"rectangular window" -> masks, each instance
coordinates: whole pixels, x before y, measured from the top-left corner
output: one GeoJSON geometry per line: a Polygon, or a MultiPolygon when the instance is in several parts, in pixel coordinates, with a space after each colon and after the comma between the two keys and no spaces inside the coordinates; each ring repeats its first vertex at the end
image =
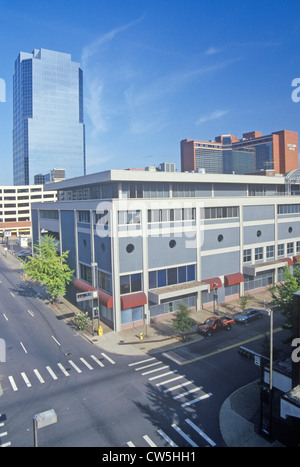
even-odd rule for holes
{"type": "Polygon", "coordinates": [[[243,260],[244,264],[246,262],[251,262],[252,258],[251,249],[245,249],[243,253],[243,260]]]}
{"type": "Polygon", "coordinates": [[[288,243],[287,246],[287,254],[293,254],[294,252],[294,243],[292,242],[290,243],[288,243]]]}
{"type": "Polygon", "coordinates": [[[274,247],[273,245],[271,246],[267,246],[266,251],[266,258],[274,258],[274,247]]]}
{"type": "Polygon", "coordinates": [[[237,207],[218,207],[214,208],[204,208],[205,215],[205,219],[211,219],[230,218],[234,218],[239,217],[239,208],[237,207]]]}
{"type": "Polygon", "coordinates": [[[121,276],[120,277],[120,293],[123,294],[131,293],[139,291],[143,290],[142,289],[142,276],[141,272],[136,274],[121,276]]]}
{"type": "Polygon", "coordinates": [[[177,283],[177,268],[171,268],[167,270],[167,281],[168,285],[172,285],[177,283]]]}
{"type": "Polygon", "coordinates": [[[81,223],[90,223],[90,211],[78,211],[78,222],[81,223]]]}
{"type": "Polygon", "coordinates": [[[282,244],[279,244],[278,247],[278,256],[284,256],[284,246],[286,245],[282,244]]]}
{"type": "Polygon", "coordinates": [[[300,253],[300,241],[297,241],[296,244],[296,252],[299,253],[300,253]]]}
{"type": "Polygon", "coordinates": [[[166,270],[158,270],[157,275],[158,273],[158,287],[161,287],[166,286],[167,281],[166,278],[166,270]]]}
{"type": "Polygon", "coordinates": [[[152,271],[150,272],[149,273],[149,287],[150,289],[154,289],[157,288],[157,271],[152,271]]]}
{"type": "Polygon", "coordinates": [[[259,260],[263,259],[263,248],[261,247],[257,248],[255,248],[255,260],[259,260]]]}
{"type": "Polygon", "coordinates": [[[90,284],[92,284],[92,271],[91,267],[81,264],[80,265],[80,278],[85,281],[89,283],[90,284]]]}

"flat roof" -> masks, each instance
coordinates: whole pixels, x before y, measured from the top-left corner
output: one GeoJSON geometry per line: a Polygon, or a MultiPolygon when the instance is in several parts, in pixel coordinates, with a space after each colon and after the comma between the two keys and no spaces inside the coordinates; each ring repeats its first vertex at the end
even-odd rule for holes
{"type": "Polygon", "coordinates": [[[285,184],[285,177],[281,175],[272,176],[258,175],[248,175],[226,174],[187,172],[154,172],[143,170],[138,170],[115,169],[86,175],[57,182],[49,183],[44,186],[44,190],[57,190],[108,182],[118,182],[122,181],[129,182],[165,182],[198,183],[219,183],[242,184],[266,184],[270,185],[277,184],[285,184]]]}

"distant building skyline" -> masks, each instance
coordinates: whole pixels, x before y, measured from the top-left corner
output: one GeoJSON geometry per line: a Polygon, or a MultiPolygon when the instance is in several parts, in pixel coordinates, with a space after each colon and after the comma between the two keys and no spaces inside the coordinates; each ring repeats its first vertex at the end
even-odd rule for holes
{"type": "Polygon", "coordinates": [[[70,54],[44,49],[34,49],[32,53],[20,52],[15,62],[13,93],[13,179],[14,185],[27,185],[34,182],[34,175],[49,172],[49,166],[56,167],[65,166],[67,177],[73,177],[86,174],[85,131],[83,108],[83,73],[78,62],[72,62],[70,54]]]}
{"type": "Polygon", "coordinates": [[[286,130],[280,130],[264,136],[258,131],[244,133],[241,139],[234,135],[230,134],[225,134],[215,137],[215,141],[202,141],[187,139],[181,141],[181,171],[197,171],[203,169],[209,173],[235,173],[239,174],[254,173],[269,170],[273,170],[278,174],[285,174],[299,167],[298,154],[298,133],[286,130]]]}

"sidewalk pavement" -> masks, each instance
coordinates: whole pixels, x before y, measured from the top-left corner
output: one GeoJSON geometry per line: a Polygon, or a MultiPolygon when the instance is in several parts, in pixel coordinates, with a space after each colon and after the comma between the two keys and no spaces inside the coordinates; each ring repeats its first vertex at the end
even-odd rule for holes
{"type": "MultiPolygon", "coordinates": [[[[110,353],[137,357],[160,351],[169,351],[204,338],[197,333],[195,328],[189,333],[185,342],[172,330],[172,317],[168,316],[164,319],[147,326],[134,327],[117,333],[101,322],[103,336],[93,335],[90,329],[82,333],[83,337],[93,344],[110,353]],[[143,339],[140,338],[140,333],[143,333],[143,339]]],[[[284,447],[277,441],[271,443],[263,437],[256,433],[253,421],[259,408],[259,389],[258,382],[256,381],[237,390],[224,401],[219,414],[219,421],[221,433],[227,447],[284,447]]],[[[50,305],[55,313],[62,317],[69,322],[80,309],[64,298],[59,305],[51,305],[47,299],[47,295],[42,287],[36,284],[28,283],[42,299],[50,305]]],[[[22,280],[26,280],[23,276],[19,260],[9,252],[5,255],[4,248],[0,244],[0,259],[6,263],[10,268],[20,273],[22,280]]],[[[270,296],[267,291],[252,295],[247,307],[254,307],[265,308],[269,306],[270,296]]],[[[219,310],[220,315],[233,315],[240,311],[238,300],[234,300],[224,305],[220,305],[219,310]]],[[[213,314],[213,305],[206,305],[204,310],[191,312],[191,317],[200,323],[213,314]]]]}

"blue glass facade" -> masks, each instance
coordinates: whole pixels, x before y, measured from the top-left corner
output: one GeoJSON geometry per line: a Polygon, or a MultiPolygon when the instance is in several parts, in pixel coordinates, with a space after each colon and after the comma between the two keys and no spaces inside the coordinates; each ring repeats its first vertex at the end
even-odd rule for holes
{"type": "Polygon", "coordinates": [[[72,62],[70,54],[41,49],[35,50],[30,54],[21,52],[15,63],[14,78],[14,111],[13,134],[13,172],[15,185],[21,185],[33,183],[34,175],[41,173],[47,173],[56,166],[65,168],[67,178],[79,176],[86,173],[85,142],[85,133],[83,107],[83,74],[78,63],[72,62]]]}

